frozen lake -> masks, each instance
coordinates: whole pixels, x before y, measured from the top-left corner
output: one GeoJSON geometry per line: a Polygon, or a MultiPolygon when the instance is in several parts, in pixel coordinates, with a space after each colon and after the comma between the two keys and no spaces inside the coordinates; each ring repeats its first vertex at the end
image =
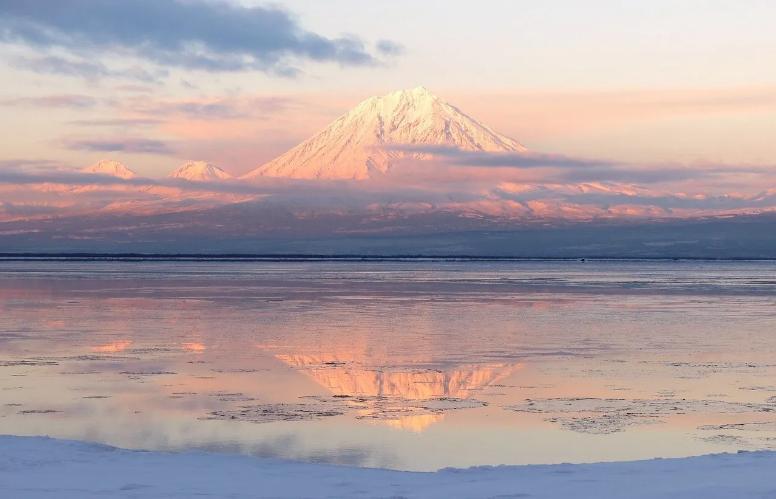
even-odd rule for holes
{"type": "Polygon", "coordinates": [[[573,262],[4,262],[0,262],[0,424],[4,434],[41,435],[98,442],[126,448],[165,450],[199,449],[404,470],[433,470],[449,466],[605,461],[684,456],[749,449],[776,449],[776,262],[573,262]]]}

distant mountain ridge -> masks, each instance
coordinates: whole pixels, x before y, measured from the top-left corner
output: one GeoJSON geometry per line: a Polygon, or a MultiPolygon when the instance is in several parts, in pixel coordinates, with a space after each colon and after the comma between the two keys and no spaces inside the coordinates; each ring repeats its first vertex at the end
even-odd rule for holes
{"type": "Polygon", "coordinates": [[[465,151],[508,152],[523,152],[527,149],[515,140],[500,134],[437,97],[423,86],[367,99],[329,125],[322,131],[278,157],[247,174],[242,178],[273,177],[287,177],[305,179],[341,179],[362,180],[385,174],[399,160],[407,158],[424,159],[428,154],[404,150],[392,146],[441,146],[452,147],[465,151]]]}

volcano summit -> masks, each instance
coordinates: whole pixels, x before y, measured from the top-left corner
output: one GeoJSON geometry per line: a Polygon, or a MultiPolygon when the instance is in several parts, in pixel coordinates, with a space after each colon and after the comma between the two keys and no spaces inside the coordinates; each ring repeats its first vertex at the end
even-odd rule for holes
{"type": "Polygon", "coordinates": [[[275,159],[248,173],[244,178],[269,177],[287,177],[305,179],[345,179],[362,180],[385,174],[401,159],[423,159],[428,154],[401,150],[397,146],[441,146],[455,148],[466,151],[507,152],[522,152],[526,150],[520,143],[489,128],[433,94],[422,86],[367,99],[329,125],[324,130],[275,159]]]}

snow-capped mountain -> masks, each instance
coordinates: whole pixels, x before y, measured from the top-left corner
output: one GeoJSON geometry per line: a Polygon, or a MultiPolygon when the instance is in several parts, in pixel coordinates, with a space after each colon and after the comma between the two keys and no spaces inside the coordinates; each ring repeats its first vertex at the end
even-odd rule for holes
{"type": "Polygon", "coordinates": [[[113,160],[101,160],[95,164],[80,170],[85,173],[94,174],[108,175],[124,179],[136,178],[136,173],[127,167],[121,162],[113,160]]]}
{"type": "Polygon", "coordinates": [[[191,161],[182,165],[169,175],[170,178],[181,179],[198,182],[205,181],[214,181],[230,179],[232,176],[220,168],[204,161],[191,161]]]}
{"type": "Polygon", "coordinates": [[[399,159],[410,158],[423,159],[429,155],[416,151],[402,150],[396,146],[440,146],[453,147],[466,151],[509,152],[521,152],[526,150],[519,142],[494,131],[433,94],[422,86],[413,89],[394,92],[380,97],[372,97],[360,103],[352,110],[336,120],[321,132],[273,160],[248,173],[244,178],[252,178],[264,176],[315,179],[365,179],[386,173],[399,159]]]}

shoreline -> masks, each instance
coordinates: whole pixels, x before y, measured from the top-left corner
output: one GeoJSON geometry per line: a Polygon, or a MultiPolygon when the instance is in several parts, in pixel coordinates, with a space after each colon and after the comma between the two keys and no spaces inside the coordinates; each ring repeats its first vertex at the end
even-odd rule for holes
{"type": "Polygon", "coordinates": [[[540,498],[565,497],[666,497],[679,498],[764,497],[776,490],[776,451],[762,451],[716,454],[693,457],[585,464],[486,466],[463,469],[446,468],[435,472],[412,472],[287,461],[249,456],[195,452],[166,452],[127,450],[94,443],[49,438],[0,435],[0,496],[19,498],[143,497],[147,498],[206,495],[218,497],[266,497],[281,498],[304,497],[536,497],[540,498]]]}

